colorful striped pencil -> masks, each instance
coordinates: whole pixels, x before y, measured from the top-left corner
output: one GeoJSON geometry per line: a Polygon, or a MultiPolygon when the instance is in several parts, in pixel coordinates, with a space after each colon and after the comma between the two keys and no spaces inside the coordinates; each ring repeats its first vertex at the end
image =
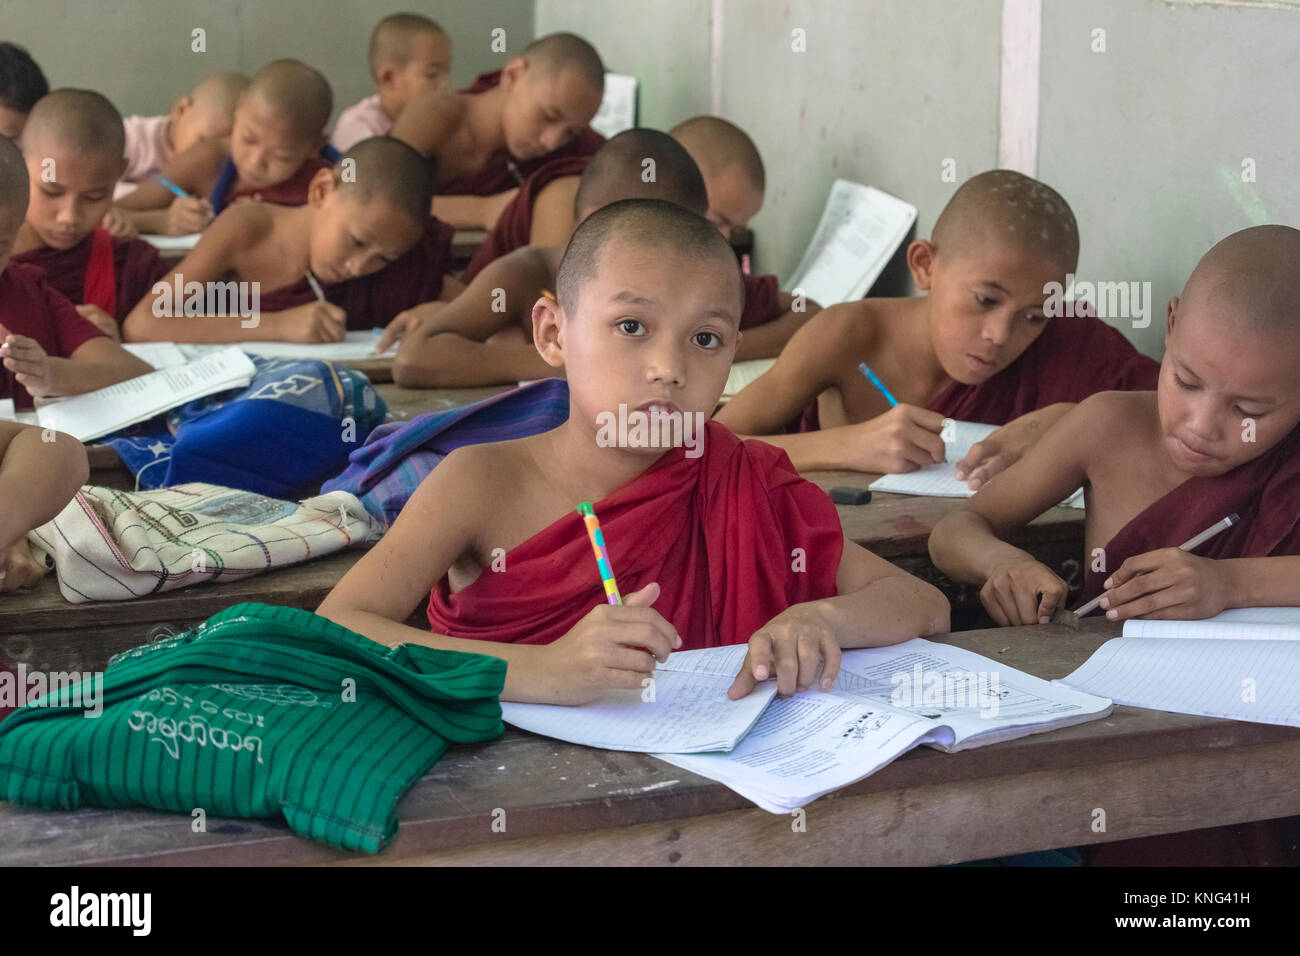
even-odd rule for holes
{"type": "Polygon", "coordinates": [[[583,501],[577,510],[583,517],[597,562],[606,595],[610,604],[622,605],[621,596],[617,587],[608,556],[602,531],[591,503],[583,501]]]}

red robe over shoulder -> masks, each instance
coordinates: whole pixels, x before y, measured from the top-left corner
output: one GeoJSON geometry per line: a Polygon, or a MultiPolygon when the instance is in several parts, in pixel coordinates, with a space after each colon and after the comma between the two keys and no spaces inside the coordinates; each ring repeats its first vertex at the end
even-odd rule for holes
{"type": "MultiPolygon", "coordinates": [[[[450,226],[432,217],[427,221],[423,236],[412,249],[380,271],[348,281],[322,286],[326,299],[346,311],[348,330],[367,330],[385,325],[401,312],[422,303],[437,299],[442,292],[443,278],[452,268],[453,258],[451,245],[454,229],[450,226]]],[[[260,309],[267,312],[278,312],[314,301],[315,295],[305,278],[261,296],[260,309]]]]}
{"type": "Polygon", "coordinates": [[[317,155],[309,157],[288,179],[265,188],[234,187],[239,175],[232,158],[228,155],[211,188],[209,197],[214,213],[218,214],[235,200],[244,197],[253,197],[263,202],[287,206],[301,206],[306,204],[309,184],[319,170],[332,167],[339,159],[339,154],[327,143],[317,155]]]}
{"type": "MultiPolygon", "coordinates": [[[[1001,426],[1029,412],[1057,403],[1076,403],[1097,392],[1112,390],[1153,390],[1158,382],[1160,364],[1139,352],[1120,331],[1093,316],[1058,316],[1049,320],[1047,327],[1013,363],[983,383],[970,385],[954,382],[926,407],[956,420],[1001,426]]],[[[809,431],[818,429],[816,401],[803,414],[799,430],[809,431]]]]}
{"type": "MultiPolygon", "coordinates": [[[[1236,512],[1242,520],[1195,549],[1198,556],[1220,559],[1300,555],[1300,426],[1266,453],[1218,477],[1191,477],[1131,520],[1105,546],[1106,566],[1112,571],[1133,556],[1168,547],[1177,547],[1222,519],[1236,512]]],[[[1099,594],[1108,573],[1092,573],[1090,561],[1079,602],[1086,602],[1099,594]]]]}
{"type": "MultiPolygon", "coordinates": [[[[836,510],[825,492],[797,474],[784,451],[759,441],[742,441],[718,422],[708,421],[703,438],[703,454],[690,459],[681,448],[670,450],[643,474],[594,505],[621,594],[629,594],[656,580],[662,589],[654,607],[678,630],[687,649],[742,643],[777,614],[793,604],[834,596],[844,537],[836,510]],[[792,570],[795,548],[803,549],[805,570],[792,570]]],[[[450,595],[446,577],[431,592],[428,616],[432,631],[456,637],[514,643],[547,644],[564,635],[593,608],[606,600],[589,539],[576,509],[505,555],[505,571],[485,570],[473,583],[450,595]]]]}
{"type": "MultiPolygon", "coordinates": [[[[491,157],[483,169],[476,173],[459,177],[444,184],[437,190],[440,195],[465,195],[490,196],[521,186],[525,180],[547,162],[558,158],[594,155],[605,142],[604,137],[588,127],[559,149],[535,158],[522,160],[515,159],[503,148],[491,157]]],[[[467,94],[482,93],[499,85],[501,70],[480,75],[471,86],[459,92],[467,94]]]]}
{"type": "MultiPolygon", "coordinates": [[[[52,288],[39,268],[12,260],[0,276],[0,324],[10,333],[34,338],[50,356],[68,358],[86,341],[103,336],[99,329],[78,314],[70,301],[52,288]]],[[[27,410],[33,408],[33,401],[26,388],[0,363],[0,398],[13,398],[17,410],[27,410]]]]}
{"type": "Polygon", "coordinates": [[[558,178],[582,175],[590,160],[590,156],[568,156],[547,161],[524,181],[516,195],[501,213],[496,224],[473,255],[463,275],[463,281],[468,284],[488,264],[514,250],[530,244],[534,202],[544,187],[558,178]]]}
{"type": "Polygon", "coordinates": [[[170,271],[154,247],[143,239],[111,237],[105,229],[97,228],[78,244],[66,250],[44,247],[13,256],[12,261],[28,264],[42,269],[50,286],[75,304],[87,303],[97,305],[121,322],[159,279],[170,271]],[[93,255],[97,242],[101,250],[108,249],[109,255],[93,255]]]}

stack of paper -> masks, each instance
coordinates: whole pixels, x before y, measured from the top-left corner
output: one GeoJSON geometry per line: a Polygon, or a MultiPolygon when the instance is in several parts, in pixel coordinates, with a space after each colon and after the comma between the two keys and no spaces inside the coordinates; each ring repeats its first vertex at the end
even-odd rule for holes
{"type": "Polygon", "coordinates": [[[953,752],[1092,720],[1111,712],[1110,701],[1046,682],[968,651],[919,639],[895,646],[846,652],[833,691],[812,690],[774,701],[774,682],[766,682],[748,698],[733,703],[724,696],[745,655],[745,645],[674,654],[656,670],[653,701],[636,691],[610,696],[593,706],[573,708],[503,703],[503,719],[514,725],[580,744],[620,750],[656,750],[654,757],[720,782],[772,812],[784,813],[865,777],[920,743],[953,752]]]}
{"type": "Polygon", "coordinates": [[[1090,693],[1106,694],[1118,703],[1145,708],[1253,722],[1300,726],[1300,607],[1233,609],[1204,621],[1128,620],[1121,636],[1105,643],[1079,669],[1055,683],[1090,693]]]}
{"type": "Polygon", "coordinates": [[[253,362],[237,347],[225,347],[204,357],[179,366],[159,370],[100,390],[66,398],[42,406],[36,411],[39,425],[67,433],[83,442],[98,438],[147,419],[192,400],[229,389],[249,385],[255,373],[253,362]]]}
{"type": "Polygon", "coordinates": [[[794,274],[780,288],[793,292],[799,289],[809,298],[824,306],[862,298],[878,277],[908,233],[917,215],[916,207],[874,188],[841,179],[835,182],[812,240],[794,274]]]}
{"type": "Polygon", "coordinates": [[[596,115],[589,124],[591,128],[608,139],[637,125],[637,77],[606,72],[604,79],[604,88],[602,101],[596,115]]]}

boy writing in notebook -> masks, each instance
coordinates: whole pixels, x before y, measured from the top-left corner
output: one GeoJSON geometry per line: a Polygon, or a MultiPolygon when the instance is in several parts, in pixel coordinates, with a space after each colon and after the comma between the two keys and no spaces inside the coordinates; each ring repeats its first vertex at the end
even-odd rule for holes
{"type": "MultiPolygon", "coordinates": [[[[178,234],[197,231],[233,201],[247,197],[278,205],[297,206],[307,202],[307,187],[315,173],[337,161],[337,153],[326,143],[324,129],[332,110],[332,95],[328,82],[318,71],[296,60],[281,59],[261,67],[237,100],[229,143],[222,139],[203,141],[164,165],[163,175],[175,189],[153,178],[119,201],[119,208],[134,211],[167,211],[166,224],[154,222],[155,230],[178,234]],[[169,211],[177,197],[174,189],[207,202],[198,215],[174,215],[169,211]]],[[[196,201],[183,205],[192,212],[196,201]]]]}
{"type": "Polygon", "coordinates": [[[41,268],[52,287],[77,305],[77,311],[112,339],[120,339],[120,322],[167,269],[152,245],[137,237],[116,237],[100,224],[111,205],[114,186],[125,163],[122,117],[108,100],[91,90],[62,89],[51,92],[33,107],[23,140],[30,194],[26,217],[15,242],[13,261],[41,268]]]}
{"type": "Polygon", "coordinates": [[[433,213],[453,226],[491,228],[516,188],[543,160],[564,155],[592,155],[605,140],[587,127],[603,99],[604,68],[596,51],[584,40],[572,34],[558,33],[536,40],[495,74],[483,77],[470,89],[454,94],[427,88],[415,93],[393,125],[392,134],[435,160],[439,173],[433,213]]]}
{"type": "Polygon", "coordinates": [[[408,145],[388,137],[375,137],[356,144],[336,167],[318,171],[309,186],[307,205],[289,207],[263,203],[237,203],[218,217],[183,261],[135,306],[123,325],[128,340],[213,343],[258,340],[278,340],[310,343],[340,341],[348,329],[370,329],[418,302],[456,293],[460,284],[444,277],[451,264],[451,229],[427,216],[434,178],[427,162],[408,145]],[[234,291],[208,306],[207,297],[176,293],[195,283],[236,288],[236,283],[219,281],[232,277],[257,289],[254,315],[233,314],[234,291]],[[323,285],[323,298],[316,296],[308,272],[323,285]],[[208,313],[213,305],[226,305],[225,313],[208,313]]]}
{"type": "Polygon", "coordinates": [[[395,120],[417,92],[423,89],[445,93],[451,68],[452,40],[438,24],[424,16],[410,13],[398,13],[384,18],[376,26],[371,35],[368,50],[369,71],[377,93],[342,111],[331,138],[333,147],[342,153],[360,140],[390,133],[395,120]]]}
{"type": "Polygon", "coordinates": [[[729,693],[735,699],[774,677],[782,694],[834,681],[842,648],[886,644],[947,629],[948,607],[940,592],[844,539],[838,517],[824,492],[796,475],[783,452],[759,442],[743,442],[708,418],[722,391],[737,345],[742,298],[739,269],[729,245],[706,219],[673,203],[633,199],[608,205],[583,221],[570,243],[558,274],[558,300],[539,298],[534,308],[535,346],[551,366],[567,368],[571,411],[564,425],[525,439],[463,447],[454,451],[425,479],[386,535],[328,595],[318,612],[379,642],[409,642],[499,656],[509,662],[503,699],[582,704],[613,688],[638,688],[672,650],[749,642],[748,655],[729,693]],[[629,409],[658,424],[676,419],[698,430],[669,450],[633,430],[611,439],[607,420],[629,409]],[[625,604],[608,605],[577,503],[592,501],[625,604]],[[431,633],[402,624],[430,590],[431,633]]]}
{"type": "Polygon", "coordinates": [[[1083,601],[1099,595],[1108,618],[1204,619],[1231,607],[1300,605],[1300,380],[1300,231],[1286,226],[1259,226],[1235,233],[1214,246],[1196,266],[1180,297],[1171,299],[1167,309],[1165,351],[1157,391],[1098,393],[1073,408],[1016,464],[934,528],[929,549],[936,565],[955,579],[980,585],[983,605],[1000,625],[1046,623],[1063,604],[1067,586],[1050,570],[1002,539],[1083,484],[1087,498],[1086,542],[1088,555],[1083,601]],[[1234,512],[1240,521],[1189,552],[1179,546],[1234,512]]]}
{"type": "MultiPolygon", "coordinates": [[[[399,336],[403,339],[393,366],[394,380],[405,387],[451,387],[494,384],[552,376],[554,372],[531,344],[532,303],[545,292],[552,289],[564,249],[561,245],[541,247],[525,246],[488,265],[450,305],[423,305],[393,320],[381,340],[380,349],[399,336]]],[[[667,134],[647,128],[621,132],[603,147],[584,172],[575,200],[575,216],[579,221],[609,203],[630,198],[656,198],[676,203],[702,216],[707,208],[707,193],[703,179],[687,152],[667,134]],[[650,182],[643,177],[644,164],[653,159],[655,176],[650,182]]],[[[758,296],[745,300],[741,318],[740,358],[758,357],[749,349],[749,331],[774,315],[768,305],[758,296]]]]}
{"type": "Polygon", "coordinates": [[[29,196],[26,165],[17,145],[0,136],[0,398],[13,398],[16,409],[32,409],[34,397],[52,397],[90,392],[153,371],[152,367],[129,353],[76,312],[71,302],[50,287],[39,269],[10,261],[15,239],[25,218],[29,196]]]}
{"type": "Polygon", "coordinates": [[[20,140],[27,117],[35,103],[50,91],[48,83],[42,71],[24,47],[8,42],[0,42],[0,134],[16,142],[20,140]]]}
{"type": "Polygon", "coordinates": [[[206,141],[228,139],[231,132],[235,107],[239,96],[250,82],[246,76],[230,71],[217,71],[207,76],[188,93],[177,98],[168,113],[156,116],[132,115],[124,118],[127,166],[115,191],[115,200],[133,191],[138,183],[161,172],[170,159],[206,141]]]}
{"type": "Polygon", "coordinates": [[[772,369],[734,398],[718,415],[736,433],[758,435],[786,449],[798,469],[847,469],[898,474],[945,461],[944,418],[1004,426],[975,446],[958,465],[957,476],[975,489],[1024,453],[1040,433],[1086,395],[1108,388],[1148,388],[1154,385],[1158,364],[1138,353],[1121,333],[1092,316],[1046,315],[1050,284],[1063,284],[1077,264],[1079,241],[1074,215],[1056,191],[1018,172],[997,169],[975,176],[958,189],[937,220],[930,240],[916,240],[906,250],[913,281],[926,296],[848,302],[825,309],[796,332],[772,369]],[[784,426],[804,412],[818,430],[780,435],[784,426]],[[895,405],[859,370],[865,363],[897,398],[895,405]]]}

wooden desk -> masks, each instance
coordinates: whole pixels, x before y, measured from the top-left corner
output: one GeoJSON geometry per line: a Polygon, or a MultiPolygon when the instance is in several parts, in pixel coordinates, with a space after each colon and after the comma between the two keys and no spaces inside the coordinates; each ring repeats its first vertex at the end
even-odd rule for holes
{"type": "MultiPolygon", "coordinates": [[[[208,819],[206,833],[192,833],[189,815],[91,809],[68,813],[31,811],[0,803],[0,864],[266,865],[271,864],[554,864],[653,865],[840,864],[930,865],[1300,814],[1300,792],[1293,784],[1300,753],[1300,730],[1119,707],[1106,719],[952,755],[920,747],[862,781],[815,801],[806,808],[806,832],[792,832],[792,817],[767,813],[718,784],[644,755],[583,748],[509,729],[495,742],[453,748],[400,802],[398,837],[377,856],[349,855],[294,835],[282,821],[208,819]],[[491,829],[497,808],[505,810],[505,833],[491,829]],[[1097,808],[1105,810],[1105,832],[1092,831],[1097,808]]],[[[1066,675],[1119,628],[1095,619],[1078,632],[1055,626],[969,631],[941,639],[1048,679],[1066,675]]]]}

